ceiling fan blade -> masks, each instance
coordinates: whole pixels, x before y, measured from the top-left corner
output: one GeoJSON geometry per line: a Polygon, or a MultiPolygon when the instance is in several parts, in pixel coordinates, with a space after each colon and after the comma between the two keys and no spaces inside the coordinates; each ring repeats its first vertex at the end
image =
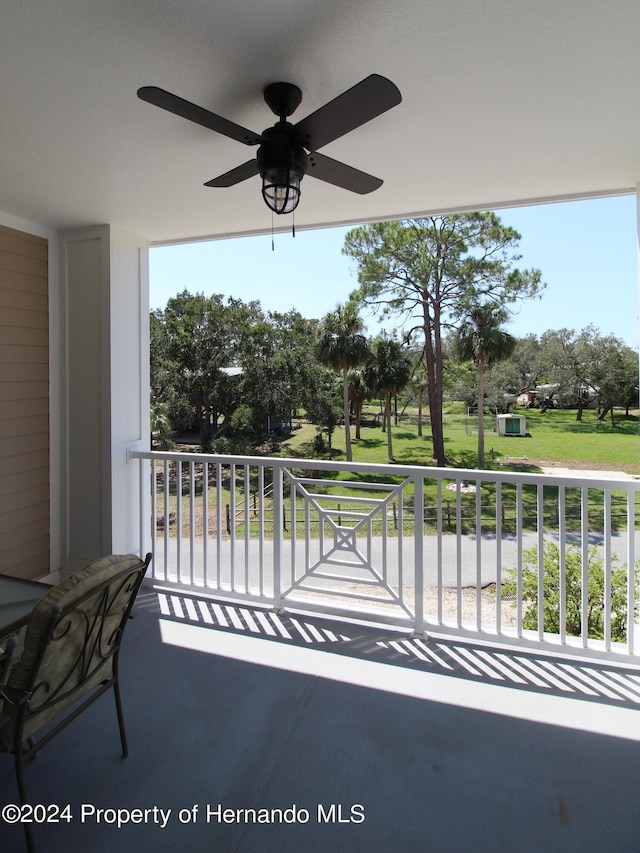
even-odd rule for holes
{"type": "Polygon", "coordinates": [[[233,186],[253,176],[258,173],[257,159],[253,159],[205,183],[204,186],[224,188],[233,186]]]}
{"type": "Polygon", "coordinates": [[[247,129],[158,87],[152,86],[146,86],[138,89],[137,94],[139,98],[154,105],[207,128],[247,145],[259,145],[262,141],[261,136],[247,129]]]}
{"type": "Polygon", "coordinates": [[[400,103],[402,99],[400,91],[390,80],[374,73],[295,125],[295,135],[298,142],[310,151],[314,151],[360,126],[400,103]]]}
{"type": "Polygon", "coordinates": [[[306,174],[313,177],[359,194],[367,194],[377,189],[383,184],[383,180],[361,171],[324,155],[315,152],[309,155],[309,167],[306,174]]]}

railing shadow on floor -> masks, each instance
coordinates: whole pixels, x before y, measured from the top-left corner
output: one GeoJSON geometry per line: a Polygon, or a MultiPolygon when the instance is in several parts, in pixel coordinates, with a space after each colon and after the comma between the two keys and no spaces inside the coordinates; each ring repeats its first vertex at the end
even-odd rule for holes
{"type": "Polygon", "coordinates": [[[333,619],[295,612],[278,612],[258,606],[220,600],[191,593],[147,587],[138,599],[138,606],[156,610],[162,619],[238,636],[248,637],[424,672],[536,693],[631,709],[640,709],[640,667],[613,664],[561,655],[542,654],[534,651],[455,639],[428,632],[424,637],[416,637],[405,631],[348,620],[333,619]]]}

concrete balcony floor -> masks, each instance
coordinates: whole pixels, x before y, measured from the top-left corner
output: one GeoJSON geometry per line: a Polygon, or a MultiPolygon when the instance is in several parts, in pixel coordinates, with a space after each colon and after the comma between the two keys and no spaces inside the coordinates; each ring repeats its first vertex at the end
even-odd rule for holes
{"type": "MultiPolygon", "coordinates": [[[[140,596],[122,648],[121,673],[130,755],[121,759],[113,699],[105,696],[42,751],[26,771],[31,803],[71,805],[72,821],[35,826],[36,845],[44,853],[75,850],[216,851],[223,853],[362,853],[429,852],[434,853],[536,853],[640,850],[640,669],[433,637],[421,641],[386,628],[292,614],[282,615],[145,587],[140,596]],[[118,810],[144,810],[130,815],[146,822],[118,827],[112,822],[118,810]],[[86,807],[111,810],[97,816],[86,807]]],[[[0,799],[3,805],[17,800],[12,759],[4,755],[0,768],[0,799]]],[[[22,829],[0,821],[0,851],[23,850],[22,829]]]]}

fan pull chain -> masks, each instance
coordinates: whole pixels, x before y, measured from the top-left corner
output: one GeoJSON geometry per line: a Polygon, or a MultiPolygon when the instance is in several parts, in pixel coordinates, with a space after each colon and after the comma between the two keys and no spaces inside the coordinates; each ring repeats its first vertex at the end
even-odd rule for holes
{"type": "Polygon", "coordinates": [[[272,247],[272,252],[276,251],[275,250],[274,241],[274,228],[273,211],[271,211],[271,227],[272,247]]]}
{"type": "Polygon", "coordinates": [[[292,236],[294,239],[296,235],[295,232],[295,211],[293,211],[292,216],[292,236]]]}

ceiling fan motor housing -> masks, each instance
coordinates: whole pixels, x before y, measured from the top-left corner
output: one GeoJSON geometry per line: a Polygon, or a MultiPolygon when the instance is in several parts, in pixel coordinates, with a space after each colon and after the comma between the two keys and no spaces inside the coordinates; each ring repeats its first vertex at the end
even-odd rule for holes
{"type": "Polygon", "coordinates": [[[258,150],[257,155],[258,172],[262,175],[268,170],[275,169],[292,169],[300,179],[306,174],[308,167],[308,157],[303,147],[296,143],[292,137],[293,126],[286,122],[280,122],[275,126],[264,131],[262,135],[263,141],[258,150]]]}
{"type": "Polygon", "coordinates": [[[264,97],[265,101],[274,114],[282,119],[293,114],[300,104],[302,99],[302,93],[299,87],[293,84],[284,82],[277,82],[268,85],[264,90],[264,97]]]}

